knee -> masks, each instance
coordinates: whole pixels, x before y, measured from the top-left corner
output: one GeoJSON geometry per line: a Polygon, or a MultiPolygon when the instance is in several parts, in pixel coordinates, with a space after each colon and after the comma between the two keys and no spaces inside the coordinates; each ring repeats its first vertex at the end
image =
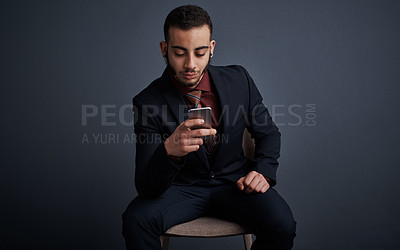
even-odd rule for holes
{"type": "Polygon", "coordinates": [[[267,235],[272,236],[276,239],[278,240],[279,239],[283,241],[289,241],[287,242],[293,241],[294,238],[296,234],[295,235],[296,229],[296,223],[291,213],[292,212],[286,213],[281,212],[283,213],[274,214],[276,215],[271,219],[271,218],[266,219],[261,222],[265,226],[262,226],[260,232],[259,230],[259,235],[267,235]]]}
{"type": "Polygon", "coordinates": [[[287,213],[284,215],[278,216],[271,224],[271,225],[270,229],[268,233],[275,238],[276,242],[283,245],[282,249],[290,249],[292,248],[294,239],[296,235],[296,223],[291,213],[287,213]]]}
{"type": "Polygon", "coordinates": [[[287,218],[286,218],[278,223],[275,228],[275,232],[282,238],[288,240],[293,240],[296,234],[295,235],[296,229],[296,223],[292,216],[291,216],[287,218]]]}
{"type": "Polygon", "coordinates": [[[268,222],[269,220],[270,228],[268,228],[278,235],[285,239],[289,239],[293,240],[295,236],[296,228],[296,224],[291,210],[287,203],[279,196],[279,198],[275,204],[270,211],[269,211],[271,216],[267,217],[268,222]]]}
{"type": "Polygon", "coordinates": [[[285,250],[292,249],[295,236],[296,227],[296,223],[292,217],[286,218],[277,219],[273,221],[265,222],[267,226],[264,226],[262,230],[255,233],[256,237],[256,241],[254,245],[254,249],[280,249],[285,250]]]}

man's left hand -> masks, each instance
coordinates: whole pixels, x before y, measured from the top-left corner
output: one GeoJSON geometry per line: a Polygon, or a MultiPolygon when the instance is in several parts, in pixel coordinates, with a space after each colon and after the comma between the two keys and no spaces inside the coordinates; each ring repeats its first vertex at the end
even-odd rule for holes
{"type": "Polygon", "coordinates": [[[251,192],[258,193],[264,193],[268,190],[270,186],[265,177],[261,174],[255,171],[252,171],[245,176],[240,178],[236,183],[239,189],[241,190],[245,190],[246,193],[253,193],[251,192]]]}

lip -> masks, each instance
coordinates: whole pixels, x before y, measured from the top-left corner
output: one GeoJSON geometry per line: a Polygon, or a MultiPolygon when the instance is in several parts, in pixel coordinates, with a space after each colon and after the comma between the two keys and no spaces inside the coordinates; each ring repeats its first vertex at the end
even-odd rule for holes
{"type": "Polygon", "coordinates": [[[184,78],[188,80],[196,78],[197,74],[196,73],[192,74],[194,73],[190,74],[191,73],[185,73],[183,74],[182,74],[184,78]]]}

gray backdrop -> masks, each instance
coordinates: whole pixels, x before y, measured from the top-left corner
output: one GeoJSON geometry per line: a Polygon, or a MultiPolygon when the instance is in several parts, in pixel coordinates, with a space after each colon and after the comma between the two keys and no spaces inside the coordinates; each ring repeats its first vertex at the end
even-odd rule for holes
{"type": "MultiPolygon", "coordinates": [[[[121,233],[121,213],[136,194],[133,181],[135,148],[131,135],[133,131],[130,107],[131,98],[162,73],[165,65],[160,54],[158,44],[162,39],[162,25],[168,12],[187,1],[2,1],[0,5],[1,44],[0,51],[1,64],[2,158],[0,180],[1,208],[1,249],[124,249],[121,233]]],[[[245,66],[253,77],[282,133],[282,149],[277,188],[291,206],[298,224],[295,249],[400,249],[400,220],[398,147],[400,58],[400,5],[399,1],[286,1],[237,0],[233,1],[192,1],[209,11],[215,26],[213,38],[217,41],[213,65],[240,64],[245,66]]],[[[217,239],[172,239],[171,249],[182,250],[243,249],[240,237],[217,239]]]]}

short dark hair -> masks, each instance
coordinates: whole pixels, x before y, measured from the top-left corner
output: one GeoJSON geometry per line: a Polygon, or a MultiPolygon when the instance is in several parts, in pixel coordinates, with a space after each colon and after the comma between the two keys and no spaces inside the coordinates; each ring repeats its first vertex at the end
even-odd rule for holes
{"type": "Polygon", "coordinates": [[[210,32],[210,36],[211,38],[213,28],[212,23],[210,17],[206,11],[199,6],[191,5],[186,5],[175,8],[168,15],[165,21],[164,26],[164,38],[168,43],[169,37],[169,31],[170,27],[177,27],[184,30],[188,30],[194,28],[201,27],[205,25],[209,26],[210,32]]]}

